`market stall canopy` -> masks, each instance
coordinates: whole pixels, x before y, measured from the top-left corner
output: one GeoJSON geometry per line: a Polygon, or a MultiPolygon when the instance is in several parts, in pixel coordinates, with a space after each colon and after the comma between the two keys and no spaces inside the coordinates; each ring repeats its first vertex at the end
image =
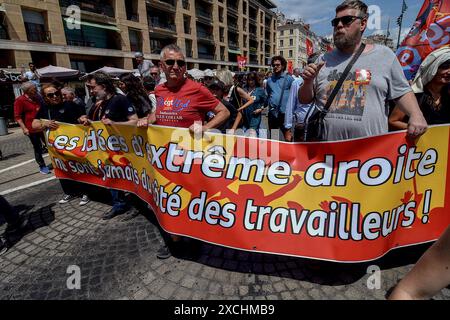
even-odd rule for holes
{"type": "Polygon", "coordinates": [[[40,69],[36,69],[41,78],[64,78],[69,77],[76,76],[80,74],[79,70],[70,69],[62,67],[54,66],[50,65],[48,66],[40,69]]]}
{"type": "Polygon", "coordinates": [[[102,72],[107,74],[113,77],[117,77],[123,74],[134,73],[134,71],[133,70],[129,70],[111,67],[105,67],[107,66],[103,67],[88,74],[94,74],[98,72],[102,72]]]}
{"type": "Polygon", "coordinates": [[[189,70],[188,69],[187,73],[192,76],[195,80],[198,80],[204,78],[205,74],[204,71],[202,71],[196,68],[194,68],[189,70]]]}

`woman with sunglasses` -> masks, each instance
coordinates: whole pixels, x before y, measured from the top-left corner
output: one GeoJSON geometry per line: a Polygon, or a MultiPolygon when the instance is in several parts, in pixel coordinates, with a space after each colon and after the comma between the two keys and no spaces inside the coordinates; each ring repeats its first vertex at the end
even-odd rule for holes
{"type": "MultiPolygon", "coordinates": [[[[450,123],[450,96],[449,92],[450,80],[450,48],[442,48],[429,55],[423,62],[413,82],[412,87],[417,99],[420,108],[426,120],[429,125],[436,124],[443,124],[450,123]]],[[[406,129],[408,118],[405,114],[396,107],[393,110],[389,118],[390,129],[394,131],[406,129]]]]}
{"type": "Polygon", "coordinates": [[[260,80],[258,74],[255,72],[251,72],[247,77],[246,81],[247,83],[245,88],[247,92],[252,98],[254,102],[251,105],[244,109],[242,108],[237,111],[241,111],[243,115],[243,127],[244,131],[248,133],[249,136],[254,137],[259,136],[259,130],[261,123],[261,114],[264,108],[266,101],[266,95],[264,90],[261,86],[260,80]]]}
{"type": "MultiPolygon", "coordinates": [[[[33,129],[43,131],[47,129],[50,130],[56,130],[59,126],[56,122],[62,122],[72,124],[79,124],[78,119],[82,116],[86,114],[85,108],[73,102],[67,101],[63,102],[61,92],[54,84],[46,84],[42,86],[42,95],[44,99],[44,103],[38,112],[35,120],[33,120],[32,125],[33,129]],[[41,119],[47,119],[50,121],[41,121],[41,119]]],[[[86,204],[90,201],[85,191],[87,187],[87,185],[71,180],[61,179],[60,181],[64,194],[62,198],[59,202],[61,204],[67,203],[76,196],[82,196],[79,205],[82,206],[86,204]]]]}

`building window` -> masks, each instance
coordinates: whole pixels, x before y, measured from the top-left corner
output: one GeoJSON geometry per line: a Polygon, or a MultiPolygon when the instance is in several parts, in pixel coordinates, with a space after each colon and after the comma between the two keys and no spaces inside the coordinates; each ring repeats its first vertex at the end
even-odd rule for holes
{"type": "Polygon", "coordinates": [[[127,20],[138,22],[139,21],[138,8],[138,4],[137,0],[134,0],[130,1],[125,1],[125,5],[126,11],[127,20]]]}
{"type": "Polygon", "coordinates": [[[293,56],[293,50],[289,50],[289,58],[292,58],[293,56]]]}
{"type": "Polygon", "coordinates": [[[183,0],[182,3],[183,8],[186,10],[190,10],[190,5],[189,0],[183,0]]]}
{"type": "Polygon", "coordinates": [[[284,36],[284,30],[281,30],[280,33],[281,36],[284,36]]]}
{"type": "Polygon", "coordinates": [[[219,7],[219,22],[223,23],[224,21],[224,8],[219,7]]]}
{"type": "Polygon", "coordinates": [[[280,40],[280,47],[283,47],[284,45],[284,41],[282,40],[280,40]]]}
{"type": "Polygon", "coordinates": [[[290,29],[290,33],[291,35],[295,32],[294,31],[293,29],[290,29]]]}
{"type": "Polygon", "coordinates": [[[8,32],[6,24],[0,19],[0,39],[7,40],[9,40],[8,32]]]}
{"type": "Polygon", "coordinates": [[[50,42],[50,33],[46,29],[45,19],[42,13],[40,12],[28,10],[22,10],[23,17],[27,36],[28,41],[37,42],[50,42]]]}
{"type": "Polygon", "coordinates": [[[283,56],[283,51],[279,51],[279,55],[282,56],[283,56]]]}
{"type": "Polygon", "coordinates": [[[191,34],[190,21],[191,18],[188,16],[184,15],[183,19],[184,23],[184,33],[187,34],[191,34]]]}
{"type": "Polygon", "coordinates": [[[293,46],[293,39],[291,39],[289,40],[290,46],[293,46]]]}
{"type": "Polygon", "coordinates": [[[193,56],[192,47],[192,40],[186,39],[185,42],[185,48],[187,57],[191,57],[193,56]]]}
{"type": "Polygon", "coordinates": [[[142,35],[140,31],[132,29],[129,29],[129,33],[130,45],[131,51],[142,51],[142,35]]]}

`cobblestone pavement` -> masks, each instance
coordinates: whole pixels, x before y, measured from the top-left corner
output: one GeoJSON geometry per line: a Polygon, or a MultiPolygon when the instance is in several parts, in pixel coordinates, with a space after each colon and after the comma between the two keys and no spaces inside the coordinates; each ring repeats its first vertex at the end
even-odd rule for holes
{"type": "MultiPolygon", "coordinates": [[[[26,234],[9,237],[12,245],[9,251],[0,257],[0,299],[231,299],[255,300],[276,299],[384,299],[386,292],[406,274],[429,245],[423,245],[394,250],[381,259],[370,263],[356,264],[342,264],[240,251],[202,243],[200,257],[195,260],[173,258],[157,260],[155,253],[162,240],[151,214],[141,215],[125,223],[120,216],[108,221],[103,221],[100,216],[110,208],[102,194],[84,207],[79,207],[77,198],[64,205],[57,204],[62,192],[58,181],[54,180],[31,188],[8,194],[6,198],[29,220],[26,234]],[[369,290],[366,284],[368,279],[367,269],[370,264],[378,265],[381,269],[381,289],[369,290]],[[66,269],[71,265],[78,265],[81,271],[81,290],[68,290],[66,283],[69,276],[66,269]]],[[[22,152],[30,157],[30,151],[20,149],[20,143],[13,143],[14,148],[4,150],[4,154],[22,152]]],[[[450,289],[444,289],[435,299],[450,299],[450,289]]],[[[10,166],[0,161],[0,169],[10,166]]],[[[6,178],[0,174],[0,184],[6,178]]],[[[0,226],[0,235],[5,226],[0,226]]]]}

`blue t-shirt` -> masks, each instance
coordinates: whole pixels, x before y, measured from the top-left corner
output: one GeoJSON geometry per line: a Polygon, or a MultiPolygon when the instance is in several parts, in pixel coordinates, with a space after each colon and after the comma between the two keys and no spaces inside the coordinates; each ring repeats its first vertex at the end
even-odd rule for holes
{"type": "Polygon", "coordinates": [[[289,96],[290,89],[293,81],[294,81],[293,77],[286,73],[282,73],[280,76],[272,75],[268,80],[266,85],[266,89],[268,98],[268,102],[270,107],[278,109],[281,113],[285,113],[288,100],[289,96]],[[282,88],[284,88],[284,93],[280,104],[280,100],[282,93],[282,88]]]}
{"type": "Polygon", "coordinates": [[[250,106],[243,110],[244,127],[249,128],[258,129],[260,125],[261,121],[261,113],[253,114],[255,110],[263,108],[266,102],[267,97],[264,88],[258,87],[253,90],[248,92],[250,96],[254,98],[254,103],[250,105],[250,106]]]}

